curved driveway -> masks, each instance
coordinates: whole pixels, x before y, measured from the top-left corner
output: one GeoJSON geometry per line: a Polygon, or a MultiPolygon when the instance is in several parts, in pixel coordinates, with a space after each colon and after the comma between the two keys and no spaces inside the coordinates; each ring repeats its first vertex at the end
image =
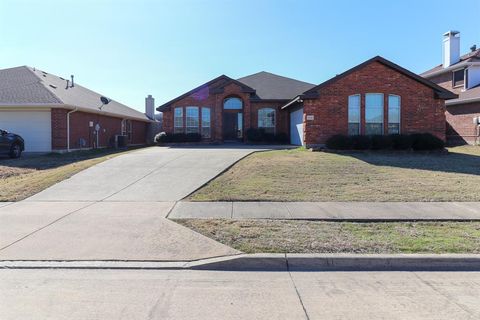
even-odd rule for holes
{"type": "Polygon", "coordinates": [[[176,201],[180,200],[219,174],[241,158],[258,149],[242,146],[218,147],[176,148],[156,147],[146,148],[113,158],[85,170],[62,182],[55,185],[24,201],[0,207],[0,260],[126,260],[183,261],[236,254],[240,252],[166,219],[176,201]]]}

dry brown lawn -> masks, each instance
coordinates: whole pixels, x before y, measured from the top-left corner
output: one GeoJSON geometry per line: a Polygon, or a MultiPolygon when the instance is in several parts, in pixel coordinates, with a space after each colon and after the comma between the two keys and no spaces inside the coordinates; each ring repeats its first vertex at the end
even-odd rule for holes
{"type": "Polygon", "coordinates": [[[480,222],[396,222],[374,223],[336,222],[312,221],[270,220],[179,219],[175,221],[204,235],[246,253],[437,253],[480,253],[480,222]]]}
{"type": "Polygon", "coordinates": [[[285,150],[254,153],[237,164],[188,198],[193,201],[319,201],[480,201],[480,146],[463,146],[449,149],[448,154],[430,153],[360,152],[341,153],[311,152],[303,149],[285,150]]]}

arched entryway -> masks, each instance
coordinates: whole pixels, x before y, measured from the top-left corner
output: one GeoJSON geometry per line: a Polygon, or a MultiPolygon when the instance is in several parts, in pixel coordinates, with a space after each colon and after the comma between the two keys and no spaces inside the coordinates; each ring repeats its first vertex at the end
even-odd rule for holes
{"type": "Polygon", "coordinates": [[[229,97],[224,100],[223,105],[223,140],[228,142],[229,141],[243,141],[243,102],[240,98],[236,97],[229,97]]]}

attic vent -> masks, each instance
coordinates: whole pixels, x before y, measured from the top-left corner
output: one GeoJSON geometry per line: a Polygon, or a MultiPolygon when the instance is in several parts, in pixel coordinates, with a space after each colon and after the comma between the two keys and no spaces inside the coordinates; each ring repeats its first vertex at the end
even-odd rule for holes
{"type": "Polygon", "coordinates": [[[45,76],[47,73],[43,71],[42,72],[45,76]]]}
{"type": "Polygon", "coordinates": [[[57,86],[50,84],[49,85],[49,86],[55,89],[57,88],[57,86]]]}
{"type": "Polygon", "coordinates": [[[62,80],[66,80],[62,77],[58,77],[62,80]]]}
{"type": "Polygon", "coordinates": [[[44,75],[43,73],[43,77],[46,77],[45,73],[44,75]]]}

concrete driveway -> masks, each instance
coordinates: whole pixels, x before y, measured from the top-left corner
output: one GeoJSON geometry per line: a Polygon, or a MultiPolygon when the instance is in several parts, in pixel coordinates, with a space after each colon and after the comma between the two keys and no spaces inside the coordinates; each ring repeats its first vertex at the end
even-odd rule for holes
{"type": "Polygon", "coordinates": [[[176,201],[183,198],[216,176],[234,163],[252,152],[260,149],[253,147],[235,146],[178,148],[158,147],[146,148],[117,157],[99,164],[83,171],[66,180],[55,185],[31,197],[26,201],[176,201]]]}
{"type": "Polygon", "coordinates": [[[230,166],[257,149],[240,146],[223,147],[172,148],[158,147],[146,148],[117,157],[92,167],[24,201],[0,206],[0,260],[151,260],[155,261],[190,260],[237,254],[235,250],[212,240],[165,218],[175,203],[191,193],[230,166]]]}

